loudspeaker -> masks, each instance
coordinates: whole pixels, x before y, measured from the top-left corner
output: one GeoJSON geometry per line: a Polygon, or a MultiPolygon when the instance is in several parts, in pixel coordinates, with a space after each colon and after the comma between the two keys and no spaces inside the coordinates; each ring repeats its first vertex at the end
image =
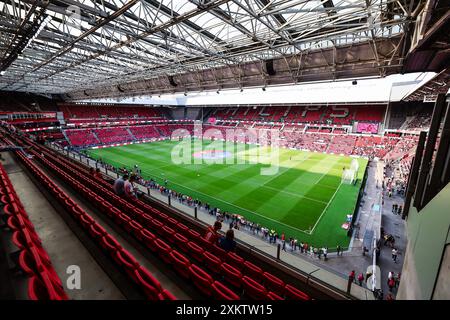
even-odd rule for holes
{"type": "Polygon", "coordinates": [[[172,87],[177,87],[177,84],[174,80],[173,76],[168,76],[168,78],[170,85],[174,86],[172,87]]]}
{"type": "Polygon", "coordinates": [[[273,59],[272,59],[265,61],[266,68],[266,72],[267,70],[268,75],[272,76],[276,74],[276,71],[274,70],[273,63],[273,59]]]}

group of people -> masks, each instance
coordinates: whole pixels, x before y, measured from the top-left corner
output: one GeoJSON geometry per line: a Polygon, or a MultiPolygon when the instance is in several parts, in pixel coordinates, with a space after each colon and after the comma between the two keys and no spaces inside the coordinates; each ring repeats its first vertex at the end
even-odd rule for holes
{"type": "MultiPolygon", "coordinates": [[[[404,196],[406,192],[407,182],[408,177],[411,164],[412,158],[406,158],[408,159],[396,160],[397,161],[390,160],[385,162],[384,174],[383,189],[386,193],[386,195],[390,198],[396,195],[404,196]]],[[[397,212],[392,211],[396,214],[397,212]]]]}
{"type": "Polygon", "coordinates": [[[399,205],[395,203],[393,204],[392,205],[392,213],[394,214],[401,215],[403,210],[403,209],[402,205],[399,205]]]}
{"type": "MultiPolygon", "coordinates": [[[[387,300],[395,300],[393,293],[394,289],[398,288],[400,281],[401,273],[396,274],[391,271],[388,275],[387,283],[388,285],[389,291],[385,298],[387,300]]],[[[355,270],[352,270],[348,277],[349,286],[347,287],[350,288],[351,283],[356,283],[360,286],[362,286],[364,281],[366,284],[368,280],[373,274],[369,271],[366,272],[365,275],[361,272],[356,276],[355,270]]],[[[381,289],[377,289],[374,293],[379,300],[383,299],[383,293],[381,289]]]]}
{"type": "Polygon", "coordinates": [[[124,174],[124,175],[118,178],[114,181],[113,189],[116,194],[120,196],[124,196],[127,198],[131,199],[135,199],[137,198],[137,194],[134,186],[133,185],[134,179],[135,181],[135,176],[133,175],[129,176],[128,174],[124,174]]]}
{"type": "Polygon", "coordinates": [[[394,289],[397,289],[399,285],[401,276],[401,273],[395,274],[394,272],[390,271],[388,275],[387,283],[389,288],[389,292],[392,293],[394,289]]]}

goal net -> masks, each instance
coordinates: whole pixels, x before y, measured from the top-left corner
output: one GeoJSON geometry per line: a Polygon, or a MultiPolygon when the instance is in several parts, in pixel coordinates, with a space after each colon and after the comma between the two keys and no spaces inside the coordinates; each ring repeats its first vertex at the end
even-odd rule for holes
{"type": "Polygon", "coordinates": [[[346,169],[343,170],[342,179],[342,183],[348,184],[352,184],[356,181],[358,173],[359,165],[358,161],[355,159],[353,159],[351,163],[350,168],[346,169]]]}

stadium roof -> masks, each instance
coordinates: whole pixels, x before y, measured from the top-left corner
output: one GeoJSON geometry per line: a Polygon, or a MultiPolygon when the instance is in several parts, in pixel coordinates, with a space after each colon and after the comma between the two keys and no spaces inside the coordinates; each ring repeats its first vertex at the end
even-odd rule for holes
{"type": "Polygon", "coordinates": [[[447,94],[450,89],[450,68],[444,70],[422,85],[418,88],[414,90],[402,99],[405,101],[436,101],[438,94],[447,94]]]}
{"type": "Polygon", "coordinates": [[[412,20],[424,6],[426,1],[370,0],[138,0],[51,1],[7,0],[0,2],[0,49],[1,65],[0,90],[55,94],[64,94],[67,99],[78,99],[134,95],[144,93],[181,92],[278,84],[372,76],[383,76],[400,72],[407,49],[405,38],[412,20]]]}

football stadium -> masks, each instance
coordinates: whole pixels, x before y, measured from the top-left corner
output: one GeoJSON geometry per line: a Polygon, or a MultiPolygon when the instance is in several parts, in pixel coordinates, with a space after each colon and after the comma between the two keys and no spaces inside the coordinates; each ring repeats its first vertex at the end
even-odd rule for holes
{"type": "MultiPolygon", "coordinates": [[[[181,306],[178,301],[194,300],[202,305],[241,300],[263,303],[259,315],[277,314],[268,303],[300,304],[315,300],[449,300],[450,234],[450,95],[449,1],[440,0],[325,0],[217,0],[39,1],[7,0],[0,3],[0,300],[171,300],[162,306],[181,306]]],[[[173,314],[208,316],[209,309],[188,309],[185,304],[173,314]]]]}

